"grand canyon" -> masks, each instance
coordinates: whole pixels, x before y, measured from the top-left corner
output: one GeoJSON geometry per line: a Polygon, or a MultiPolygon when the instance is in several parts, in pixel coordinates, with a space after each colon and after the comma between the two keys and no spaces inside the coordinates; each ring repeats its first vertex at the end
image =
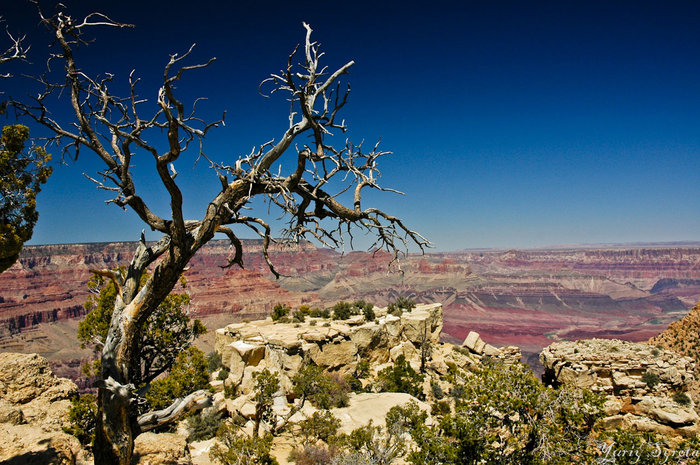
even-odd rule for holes
{"type": "MultiPolygon", "coordinates": [[[[223,267],[233,252],[226,241],[215,241],[203,248],[193,260],[185,274],[192,299],[190,313],[203,321],[211,330],[198,344],[211,351],[214,329],[236,321],[250,320],[266,316],[275,304],[328,306],[340,300],[364,299],[382,307],[399,296],[407,296],[419,303],[442,302],[445,313],[444,339],[459,343],[469,331],[477,331],[485,341],[494,345],[516,345],[521,347],[525,361],[535,368],[539,351],[553,341],[597,337],[642,341],[650,338],[684,316],[700,298],[700,243],[555,247],[546,249],[502,250],[471,250],[410,255],[393,264],[389,253],[352,252],[343,254],[306,243],[294,246],[276,245],[270,258],[282,276],[277,281],[266,266],[259,241],[245,241],[244,269],[223,267]]],[[[94,354],[88,349],[81,349],[75,336],[77,324],[85,312],[83,305],[90,292],[86,285],[91,269],[115,267],[129,262],[135,246],[134,242],[26,246],[18,263],[0,275],[0,351],[37,352],[49,359],[58,375],[79,378],[80,365],[94,354]]]]}

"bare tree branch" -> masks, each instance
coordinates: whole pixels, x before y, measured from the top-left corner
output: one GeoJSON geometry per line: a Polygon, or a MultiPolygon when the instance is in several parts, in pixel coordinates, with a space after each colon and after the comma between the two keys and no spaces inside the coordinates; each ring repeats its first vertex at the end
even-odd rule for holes
{"type": "MultiPolygon", "coordinates": [[[[11,44],[6,50],[0,52],[0,65],[2,65],[12,61],[21,60],[26,60],[30,47],[29,45],[25,45],[26,36],[13,36],[6,28],[6,33],[10,40],[11,44]]],[[[0,73],[0,78],[9,78],[13,76],[9,73],[0,73]]],[[[0,16],[0,22],[3,20],[0,16]]]]}
{"type": "Polygon", "coordinates": [[[172,404],[166,408],[161,410],[146,413],[139,416],[137,422],[142,432],[150,431],[158,427],[181,419],[192,412],[208,407],[212,406],[212,393],[206,390],[200,390],[190,394],[184,398],[178,399],[172,404]]]}

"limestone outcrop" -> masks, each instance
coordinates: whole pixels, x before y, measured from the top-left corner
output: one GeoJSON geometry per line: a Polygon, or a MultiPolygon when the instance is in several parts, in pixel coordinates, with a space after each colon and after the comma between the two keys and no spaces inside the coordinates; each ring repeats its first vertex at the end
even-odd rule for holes
{"type": "Polygon", "coordinates": [[[276,323],[270,319],[229,325],[216,331],[215,348],[221,355],[223,364],[232,373],[224,383],[239,394],[250,394],[252,387],[253,373],[266,368],[279,373],[282,388],[291,388],[291,380],[304,363],[311,363],[342,375],[352,374],[360,360],[368,360],[373,367],[379,368],[403,355],[417,370],[421,366],[421,348],[427,345],[438,347],[443,323],[442,306],[438,304],[418,305],[413,311],[397,316],[387,314],[386,309],[376,309],[376,321],[366,322],[361,315],[338,321],[319,318],[308,318],[302,323],[276,323]]]}
{"type": "Polygon", "coordinates": [[[13,464],[35,464],[39,463],[67,465],[76,464],[82,452],[79,441],[74,437],[63,432],[62,428],[68,425],[68,414],[71,396],[77,394],[77,387],[72,381],[54,376],[46,359],[35,354],[0,353],[0,461],[11,460],[13,464]]]}
{"type": "Polygon", "coordinates": [[[545,348],[540,355],[540,360],[545,369],[543,380],[547,383],[588,389],[604,393],[607,397],[605,408],[606,417],[602,423],[609,428],[631,428],[641,431],[651,431],[669,435],[693,436],[700,431],[700,418],[695,411],[695,405],[691,395],[687,391],[694,378],[695,363],[691,358],[681,356],[668,350],[647,344],[605,339],[590,339],[573,342],[557,342],[545,348]]]}

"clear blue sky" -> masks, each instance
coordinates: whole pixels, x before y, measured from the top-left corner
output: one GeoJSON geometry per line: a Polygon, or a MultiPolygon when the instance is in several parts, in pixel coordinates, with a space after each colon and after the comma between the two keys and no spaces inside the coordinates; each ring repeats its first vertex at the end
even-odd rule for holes
{"type": "MultiPolygon", "coordinates": [[[[290,50],[303,39],[302,20],[311,23],[332,67],[355,59],[350,78],[352,93],[345,114],[352,140],[377,141],[395,154],[383,160],[383,183],[407,194],[376,197],[377,205],[405,219],[443,250],[483,247],[521,247],[570,243],[632,242],[700,240],[700,2],[589,1],[339,2],[274,2],[171,1],[71,2],[65,3],[82,14],[91,3],[117,20],[136,24],[136,29],[96,33],[97,42],[78,56],[87,71],[114,72],[122,85],[132,67],[143,80],[140,94],[153,100],[168,53],[183,52],[195,41],[198,62],[215,55],[218,61],[205,71],[190,74],[180,86],[184,96],[211,98],[202,108],[210,119],[227,109],[227,126],[211,134],[206,152],[215,159],[233,161],[254,146],[280,136],[287,123],[286,103],[280,98],[264,99],[257,92],[259,82],[282,67],[290,50]]],[[[32,243],[134,240],[142,227],[134,215],[102,203],[107,197],[82,176],[100,167],[86,150],[77,162],[58,167],[39,198],[40,217],[32,243]]],[[[192,158],[177,163],[193,218],[199,215],[219,184],[203,164],[193,168],[192,158]]],[[[12,31],[26,30],[32,44],[32,61],[42,64],[48,35],[41,32],[29,6],[18,0],[4,3],[2,11],[12,31]]],[[[26,80],[0,83],[12,97],[28,90],[26,80]]],[[[145,155],[137,168],[146,173],[152,161],[145,155]]],[[[164,205],[162,191],[152,190],[152,201],[164,205]]],[[[151,189],[148,177],[138,178],[143,190],[151,189]]]]}

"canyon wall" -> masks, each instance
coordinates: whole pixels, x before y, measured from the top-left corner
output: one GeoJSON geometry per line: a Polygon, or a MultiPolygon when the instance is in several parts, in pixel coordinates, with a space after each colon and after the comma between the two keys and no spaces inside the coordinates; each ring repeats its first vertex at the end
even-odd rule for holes
{"type": "MultiPolygon", "coordinates": [[[[293,247],[277,246],[270,255],[282,278],[276,281],[265,265],[259,241],[252,240],[244,242],[244,268],[221,269],[233,252],[226,241],[214,241],[198,252],[185,275],[192,298],[191,312],[214,329],[234,321],[251,320],[267,315],[275,304],[322,306],[341,300],[365,299],[381,307],[402,294],[422,303],[441,302],[445,313],[444,338],[458,343],[472,330],[479,332],[485,341],[496,345],[519,345],[533,366],[540,350],[555,340],[600,337],[642,341],[660,332],[671,322],[682,318],[700,298],[700,244],[587,248],[462,251],[412,255],[388,268],[390,254],[357,252],[343,254],[305,244],[293,247]]],[[[84,313],[83,304],[88,294],[86,284],[92,268],[109,268],[128,263],[136,244],[116,243],[26,246],[18,263],[0,276],[0,351],[38,351],[49,358],[62,376],[70,375],[91,352],[80,350],[74,339],[76,322],[84,313]]]]}

